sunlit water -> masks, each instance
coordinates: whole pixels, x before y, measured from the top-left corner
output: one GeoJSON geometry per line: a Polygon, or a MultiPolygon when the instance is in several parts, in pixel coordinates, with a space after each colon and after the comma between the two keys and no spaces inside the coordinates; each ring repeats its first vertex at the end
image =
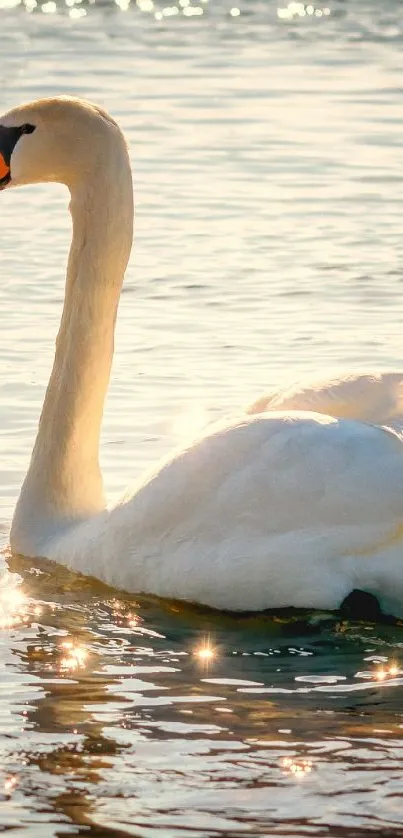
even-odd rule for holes
{"type": "MultiPolygon", "coordinates": [[[[306,375],[325,375],[330,368],[399,368],[403,308],[401,231],[403,168],[402,68],[403,6],[396,1],[299,3],[225,0],[121,3],[47,2],[0,0],[0,110],[40,95],[65,92],[87,96],[107,106],[121,122],[130,139],[136,183],[136,243],[121,302],[114,369],[105,418],[102,459],[111,498],[174,444],[186,440],[210,418],[236,410],[270,387],[306,375]]],[[[47,565],[0,559],[0,827],[17,836],[182,836],[403,836],[402,730],[403,630],[400,626],[355,624],[327,614],[235,619],[149,600],[128,598],[47,565]]],[[[66,193],[58,187],[37,187],[1,196],[0,478],[2,537],[4,545],[16,495],[27,464],[50,366],[62,299],[69,230],[66,193]]]]}

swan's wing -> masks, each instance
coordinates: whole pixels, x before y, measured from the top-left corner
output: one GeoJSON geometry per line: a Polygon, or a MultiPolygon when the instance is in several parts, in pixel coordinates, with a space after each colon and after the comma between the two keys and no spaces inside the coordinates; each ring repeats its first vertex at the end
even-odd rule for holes
{"type": "Polygon", "coordinates": [[[165,464],[144,482],[131,498],[103,517],[87,522],[52,547],[50,557],[122,589],[199,602],[216,608],[236,610],[256,610],[286,606],[336,608],[355,587],[377,595],[382,607],[392,613],[403,613],[403,551],[401,537],[403,514],[403,444],[393,432],[359,423],[313,414],[263,414],[217,430],[165,464]]]}
{"type": "Polygon", "coordinates": [[[266,394],[255,402],[247,409],[247,413],[252,414],[275,410],[309,410],[341,418],[355,419],[376,424],[386,424],[398,427],[403,425],[403,373],[389,372],[388,373],[360,374],[334,378],[325,382],[311,382],[305,386],[297,385],[287,389],[266,394]]]}

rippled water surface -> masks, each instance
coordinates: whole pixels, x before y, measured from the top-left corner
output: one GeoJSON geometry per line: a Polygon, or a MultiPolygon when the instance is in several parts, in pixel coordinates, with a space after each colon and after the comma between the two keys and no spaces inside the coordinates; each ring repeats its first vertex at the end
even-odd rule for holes
{"type": "MultiPolygon", "coordinates": [[[[102,459],[111,499],[173,445],[182,442],[209,419],[238,408],[274,385],[335,369],[400,367],[402,315],[403,7],[397,0],[293,3],[282,0],[197,0],[97,2],[0,0],[0,110],[36,96],[64,92],[87,96],[108,107],[121,122],[131,142],[137,205],[136,242],[121,301],[114,366],[104,425],[102,459]]],[[[402,730],[403,628],[398,625],[368,625],[319,614],[234,618],[147,599],[130,599],[44,563],[35,565],[3,555],[0,559],[0,828],[19,836],[196,836],[403,836],[402,730]]],[[[66,192],[50,185],[3,194],[0,203],[0,464],[1,530],[4,547],[18,488],[26,468],[50,366],[63,293],[63,276],[70,233],[66,192]]]]}

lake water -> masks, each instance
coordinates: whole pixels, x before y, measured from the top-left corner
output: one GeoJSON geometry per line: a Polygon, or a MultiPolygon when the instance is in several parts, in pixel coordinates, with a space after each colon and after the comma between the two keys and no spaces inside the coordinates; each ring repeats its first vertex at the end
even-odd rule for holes
{"type": "MultiPolygon", "coordinates": [[[[102,460],[111,499],[144,469],[210,419],[234,411],[274,385],[334,370],[400,367],[403,312],[402,206],[403,202],[403,5],[395,0],[319,0],[304,4],[277,0],[197,0],[96,2],[0,0],[0,110],[44,94],[69,93],[86,96],[106,106],[121,122],[131,143],[137,205],[136,240],[120,306],[114,367],[104,423],[102,460]]],[[[258,835],[350,837],[403,836],[403,626],[355,624],[327,614],[235,619],[150,599],[126,597],[51,566],[12,559],[0,557],[0,829],[22,838],[61,836],[197,838],[258,835]]],[[[26,468],[49,372],[61,305],[70,228],[65,190],[48,186],[1,194],[0,205],[0,502],[1,538],[4,546],[19,486],[26,468]]]]}

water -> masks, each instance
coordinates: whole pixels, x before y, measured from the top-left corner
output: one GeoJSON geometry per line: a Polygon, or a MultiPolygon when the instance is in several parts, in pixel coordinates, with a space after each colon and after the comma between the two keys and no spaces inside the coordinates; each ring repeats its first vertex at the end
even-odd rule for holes
{"type": "MultiPolygon", "coordinates": [[[[397,2],[318,2],[308,5],[252,0],[140,4],[26,2],[0,1],[1,110],[40,95],[64,92],[87,96],[107,106],[124,126],[131,144],[136,184],[136,242],[120,307],[115,360],[104,425],[102,460],[111,499],[173,445],[185,441],[207,420],[235,410],[274,385],[332,370],[400,367],[402,308],[402,72],[403,6],[397,2]]],[[[208,836],[402,836],[403,627],[359,624],[326,614],[233,619],[150,599],[131,599],[44,563],[36,565],[3,556],[0,563],[0,828],[28,838],[78,835],[204,838],[208,836]]],[[[50,366],[63,293],[62,282],[70,233],[66,192],[50,185],[1,195],[0,481],[2,542],[5,546],[12,510],[27,463],[50,366]]]]}

